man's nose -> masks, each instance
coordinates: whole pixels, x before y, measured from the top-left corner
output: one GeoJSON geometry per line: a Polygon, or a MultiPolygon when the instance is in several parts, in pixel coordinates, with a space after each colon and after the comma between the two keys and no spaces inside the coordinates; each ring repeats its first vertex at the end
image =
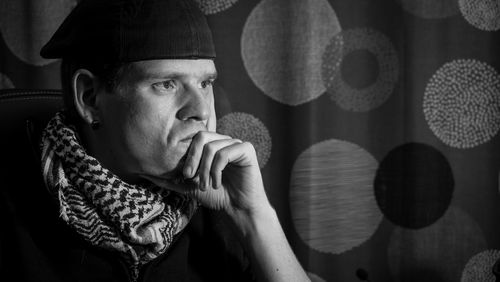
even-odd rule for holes
{"type": "Polygon", "coordinates": [[[206,121],[210,116],[210,102],[211,96],[206,92],[207,90],[200,89],[196,87],[192,86],[193,87],[187,87],[185,92],[183,96],[183,101],[181,109],[178,112],[178,118],[181,120],[187,120],[206,121]]]}

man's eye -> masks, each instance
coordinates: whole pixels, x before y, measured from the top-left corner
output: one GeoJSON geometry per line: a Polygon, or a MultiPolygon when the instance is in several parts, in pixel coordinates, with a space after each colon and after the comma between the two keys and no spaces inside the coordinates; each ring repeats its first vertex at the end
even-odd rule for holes
{"type": "Polygon", "coordinates": [[[162,82],[162,86],[166,89],[170,89],[168,90],[175,88],[175,84],[174,81],[170,80],[162,82]]]}
{"type": "Polygon", "coordinates": [[[206,81],[202,81],[201,86],[203,89],[209,87],[213,85],[214,81],[215,80],[204,80],[206,81]]]}
{"type": "Polygon", "coordinates": [[[167,80],[165,81],[159,82],[154,84],[154,85],[156,88],[160,88],[160,90],[171,90],[175,89],[175,82],[172,80],[167,80]]]}

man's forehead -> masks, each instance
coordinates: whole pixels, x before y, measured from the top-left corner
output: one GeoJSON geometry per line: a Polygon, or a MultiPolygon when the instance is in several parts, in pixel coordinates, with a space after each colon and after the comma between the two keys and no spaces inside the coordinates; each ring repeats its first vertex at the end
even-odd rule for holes
{"type": "Polygon", "coordinates": [[[178,75],[192,75],[196,76],[207,75],[216,75],[216,68],[213,60],[209,59],[163,59],[159,60],[149,60],[133,62],[131,64],[131,70],[135,75],[148,76],[153,76],[178,75]]]}

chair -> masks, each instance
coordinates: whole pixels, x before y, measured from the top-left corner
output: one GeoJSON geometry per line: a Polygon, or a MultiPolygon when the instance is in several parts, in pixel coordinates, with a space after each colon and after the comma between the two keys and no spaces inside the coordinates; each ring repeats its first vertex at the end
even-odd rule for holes
{"type": "Polygon", "coordinates": [[[38,140],[39,136],[45,125],[58,109],[62,108],[62,98],[61,91],[55,90],[37,90],[15,89],[4,89],[0,91],[0,130],[1,134],[0,143],[0,155],[2,158],[0,175],[3,177],[10,177],[16,171],[25,170],[30,163],[38,164],[38,140]]]}
{"type": "MultiPolygon", "coordinates": [[[[50,232],[51,226],[45,224],[46,218],[57,212],[50,204],[51,198],[42,184],[39,151],[39,136],[45,125],[51,117],[63,105],[61,92],[56,90],[32,90],[9,89],[0,91],[0,221],[3,227],[0,233],[0,274],[16,268],[15,255],[19,250],[19,241],[24,248],[29,248],[30,242],[35,242],[32,238],[33,231],[38,232],[50,232]]],[[[36,258],[36,254],[32,254],[33,258],[36,258]]]]}

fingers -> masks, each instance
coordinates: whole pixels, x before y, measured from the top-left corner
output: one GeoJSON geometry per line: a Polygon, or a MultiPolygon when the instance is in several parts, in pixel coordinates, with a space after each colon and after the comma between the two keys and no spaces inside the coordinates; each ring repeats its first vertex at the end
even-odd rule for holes
{"type": "Polygon", "coordinates": [[[242,142],[238,140],[239,142],[233,144],[225,147],[219,150],[215,155],[213,160],[211,169],[215,175],[218,175],[229,163],[233,163],[241,167],[254,165],[258,165],[256,159],[256,155],[255,150],[252,144],[248,142],[242,142]]]}
{"type": "Polygon", "coordinates": [[[249,142],[243,142],[239,141],[218,150],[214,156],[211,167],[210,174],[214,181],[213,186],[214,188],[218,188],[222,186],[222,172],[228,164],[232,163],[242,167],[254,165],[258,168],[258,164],[256,160],[256,156],[254,148],[249,142]]]}
{"type": "Polygon", "coordinates": [[[253,164],[258,166],[256,159],[256,154],[252,145],[247,142],[243,143],[241,140],[233,139],[228,136],[221,135],[209,132],[200,132],[193,140],[187,156],[183,173],[186,178],[194,179],[197,184],[199,189],[203,191],[210,187],[216,189],[222,187],[222,172],[228,163],[234,163],[240,166],[252,165],[253,164]]]}
{"type": "Polygon", "coordinates": [[[256,154],[254,147],[249,142],[244,142],[211,132],[199,132],[191,144],[185,164],[189,171],[193,168],[194,173],[189,175],[188,183],[193,183],[192,189],[185,192],[199,201],[202,205],[214,209],[223,209],[228,211],[235,207],[249,211],[257,210],[256,206],[266,198],[256,154]]]}
{"type": "Polygon", "coordinates": [[[196,172],[198,171],[199,165],[204,149],[205,144],[209,143],[216,140],[227,139],[231,139],[231,137],[223,135],[218,134],[213,132],[200,132],[194,137],[187,154],[185,164],[183,169],[183,173],[184,177],[188,178],[192,178],[196,176],[196,172]]]}
{"type": "Polygon", "coordinates": [[[221,171],[214,172],[212,168],[214,159],[223,148],[236,144],[241,143],[241,141],[236,139],[221,139],[223,140],[218,140],[205,144],[202,156],[199,165],[198,172],[200,188],[203,190],[207,189],[208,187],[212,187],[216,189],[221,187],[222,183],[221,178],[221,171]]]}

